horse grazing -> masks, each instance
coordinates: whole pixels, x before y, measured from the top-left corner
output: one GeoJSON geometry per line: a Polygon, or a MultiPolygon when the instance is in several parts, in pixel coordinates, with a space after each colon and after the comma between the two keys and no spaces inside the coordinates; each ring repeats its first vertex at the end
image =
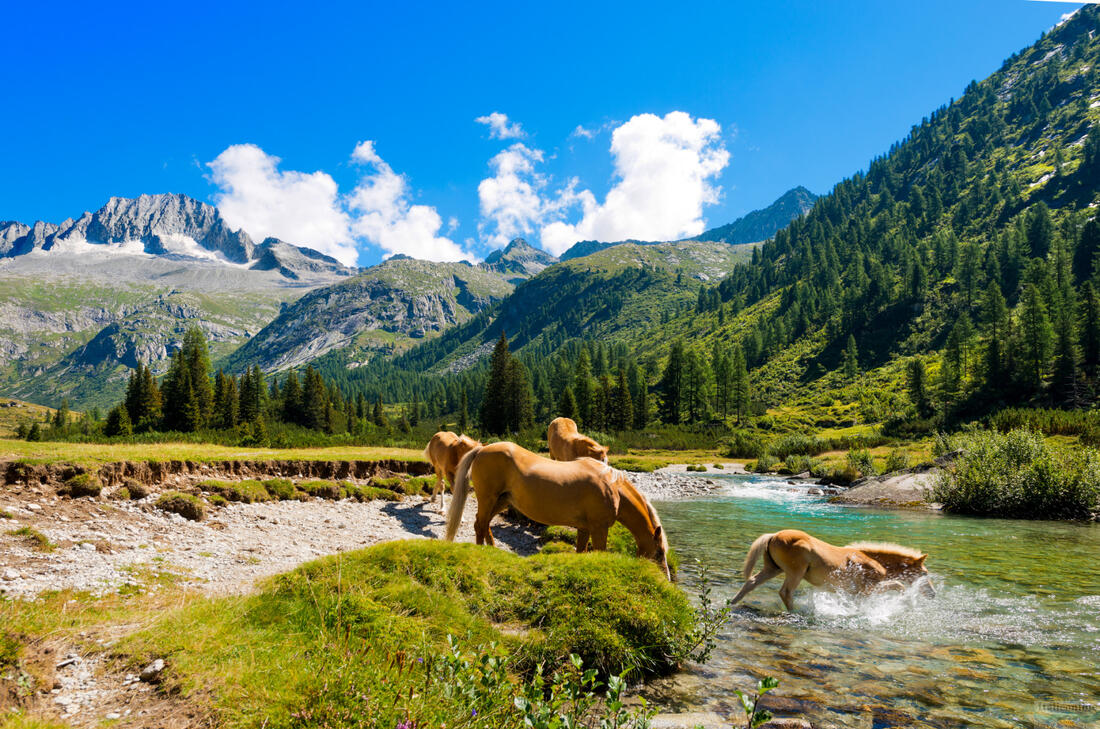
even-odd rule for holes
{"type": "MultiPolygon", "coordinates": [[[[803,579],[815,586],[825,585],[861,594],[880,586],[902,589],[922,578],[927,578],[928,572],[924,565],[926,555],[915,549],[888,543],[856,542],[840,548],[797,530],[784,530],[776,533],[760,535],[752,544],[742,569],[746,581],[731,603],[736,604],[747,594],[764,582],[782,573],[787,575],[779,593],[787,609],[793,610],[792,597],[795,589],[803,579]],[[750,577],[757,560],[763,557],[763,566],[759,572],[750,577]]],[[[921,587],[926,595],[936,595],[930,579],[925,579],[921,587]]]]}
{"type": "Polygon", "coordinates": [[[430,501],[434,504],[437,494],[440,495],[440,509],[443,510],[444,476],[453,487],[455,476],[455,472],[463,456],[481,443],[463,434],[459,435],[449,431],[439,431],[433,435],[424,451],[424,455],[432,465],[435,471],[436,479],[430,501]]]}
{"type": "Polygon", "coordinates": [[[459,527],[471,479],[477,500],[475,532],[477,544],[494,544],[490,523],[493,516],[512,506],[532,520],[544,524],[577,528],[577,552],[586,551],[590,539],[593,550],[606,550],[608,530],[618,520],[632,533],[637,545],[637,554],[655,561],[670,580],[667,558],[668,544],[659,517],[645,496],[618,471],[590,457],[562,463],[544,458],[510,442],[499,442],[486,446],[476,446],[461,459],[453,485],[453,499],[447,514],[445,539],[452,542],[459,527]]]}
{"type": "Polygon", "coordinates": [[[559,417],[552,421],[548,428],[547,437],[551,458],[560,461],[570,461],[585,457],[590,457],[606,463],[608,459],[608,448],[601,445],[593,439],[579,433],[576,422],[569,418],[559,417]]]}

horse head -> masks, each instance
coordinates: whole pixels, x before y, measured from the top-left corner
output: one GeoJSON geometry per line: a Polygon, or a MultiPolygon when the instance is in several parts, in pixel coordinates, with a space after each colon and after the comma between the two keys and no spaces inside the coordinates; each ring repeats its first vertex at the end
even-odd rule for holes
{"type": "Polygon", "coordinates": [[[662,526],[658,523],[653,533],[653,538],[656,545],[656,551],[652,558],[654,559],[665,574],[667,579],[671,582],[672,578],[667,561],[668,545],[662,526]]]}

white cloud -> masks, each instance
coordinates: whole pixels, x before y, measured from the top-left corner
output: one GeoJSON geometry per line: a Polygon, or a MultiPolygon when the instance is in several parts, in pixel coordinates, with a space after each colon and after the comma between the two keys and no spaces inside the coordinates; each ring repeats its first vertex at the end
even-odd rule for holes
{"type": "Polygon", "coordinates": [[[441,261],[454,261],[473,258],[453,241],[439,234],[444,222],[436,209],[430,206],[411,204],[406,179],[395,172],[376,152],[372,141],[368,140],[356,146],[351,159],[370,168],[348,198],[347,204],[354,217],[351,227],[356,235],[366,239],[391,254],[401,253],[417,258],[441,261]]]}
{"type": "Polygon", "coordinates": [[[270,236],[298,245],[308,246],[333,257],[348,265],[354,265],[359,255],[349,229],[349,219],[341,204],[336,183],[328,174],[321,172],[308,173],[278,170],[280,158],[267,154],[254,144],[237,144],[229,147],[209,164],[212,182],[220,188],[213,200],[229,226],[234,229],[242,228],[258,241],[270,236]]]}
{"type": "Polygon", "coordinates": [[[516,139],[523,138],[525,135],[519,123],[515,122],[510,123],[507,115],[495,111],[488,115],[479,117],[474,120],[477,122],[489,126],[490,130],[490,138],[497,139],[516,139]]]}
{"type": "Polygon", "coordinates": [[[651,114],[636,115],[612,133],[611,151],[617,180],[601,205],[590,191],[571,192],[572,202],[581,205],[581,221],[569,223],[560,220],[547,223],[541,229],[541,246],[552,253],[561,254],[577,241],[589,239],[613,241],[631,238],[646,240],[672,240],[696,235],[704,230],[703,206],[717,202],[722,190],[713,181],[729,163],[729,154],[721,140],[721,128],[715,120],[693,118],[685,112],[673,111],[662,117],[651,114]]]}

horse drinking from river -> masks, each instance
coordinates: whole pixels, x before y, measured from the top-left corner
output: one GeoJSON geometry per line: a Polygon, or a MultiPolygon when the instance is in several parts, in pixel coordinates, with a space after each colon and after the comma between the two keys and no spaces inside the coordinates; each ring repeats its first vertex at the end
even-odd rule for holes
{"type": "Polygon", "coordinates": [[[787,609],[793,610],[793,592],[803,579],[815,586],[825,585],[857,593],[864,593],[876,587],[905,587],[923,578],[922,589],[928,596],[934,596],[935,592],[924,566],[926,555],[917,550],[890,543],[856,542],[843,547],[837,547],[798,530],[784,530],[776,533],[760,535],[752,544],[742,569],[746,581],[732,602],[736,603],[762,583],[782,573],[787,575],[779,593],[787,609]],[[752,569],[762,556],[764,566],[752,577],[752,569]]]}
{"type": "Polygon", "coordinates": [[[511,506],[532,520],[544,524],[577,528],[577,552],[586,551],[589,540],[595,550],[606,550],[608,531],[617,520],[632,533],[637,545],[637,554],[655,561],[671,580],[666,557],[668,546],[658,515],[644,495],[620,472],[592,458],[561,462],[544,458],[510,442],[499,442],[486,446],[475,447],[462,458],[455,476],[452,501],[447,516],[445,539],[452,541],[458,530],[471,480],[478,501],[475,531],[477,544],[494,544],[490,523],[492,517],[511,506]]]}

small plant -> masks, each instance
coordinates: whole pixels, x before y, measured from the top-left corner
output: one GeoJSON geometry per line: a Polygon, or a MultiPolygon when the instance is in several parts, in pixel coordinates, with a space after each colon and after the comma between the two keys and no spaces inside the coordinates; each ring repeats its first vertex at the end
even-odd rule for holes
{"type": "Polygon", "coordinates": [[[908,468],[910,464],[909,452],[901,448],[895,448],[890,451],[887,456],[884,467],[884,473],[890,473],[903,470],[908,468]]]}
{"type": "Polygon", "coordinates": [[[866,449],[861,449],[857,450],[850,450],[847,454],[847,464],[862,477],[869,477],[877,474],[872,455],[870,451],[866,449]]]}
{"type": "Polygon", "coordinates": [[[262,481],[262,485],[271,497],[280,500],[290,500],[296,498],[297,490],[294,484],[291,480],[284,478],[275,478],[262,481]]]}
{"type": "Polygon", "coordinates": [[[758,709],[760,699],[766,694],[777,687],[779,682],[776,678],[768,676],[758,680],[755,693],[750,697],[739,690],[735,691],[740,701],[746,717],[745,729],[756,729],[772,719],[772,715],[769,711],[758,709]]]}
{"type": "Polygon", "coordinates": [[[778,461],[775,457],[768,453],[763,453],[753,465],[751,470],[758,473],[767,473],[775,470],[778,464],[778,461]]]}
{"type": "Polygon", "coordinates": [[[177,514],[187,519],[197,521],[205,518],[206,510],[205,504],[198,498],[193,495],[175,491],[171,491],[163,494],[156,502],[155,507],[164,511],[177,514]]]}
{"type": "Polygon", "coordinates": [[[706,472],[706,466],[697,464],[691,464],[686,467],[687,472],[706,472]]]}
{"type": "Polygon", "coordinates": [[[0,510],[0,519],[14,519],[14,516],[8,511],[4,510],[0,510]]]}
{"type": "Polygon", "coordinates": [[[129,491],[127,487],[122,487],[113,492],[111,497],[117,500],[130,500],[131,496],[129,491]]]}
{"type": "Polygon", "coordinates": [[[208,500],[211,505],[215,507],[224,507],[228,505],[229,501],[224,497],[219,494],[209,494],[208,500]]]}
{"type": "Polygon", "coordinates": [[[731,598],[719,607],[714,603],[712,595],[713,589],[707,566],[696,560],[699,567],[699,603],[695,610],[695,626],[684,657],[699,663],[706,663],[717,644],[716,637],[729,620],[734,608],[731,598]]]}
{"type": "Polygon", "coordinates": [[[82,473],[69,478],[58,490],[58,494],[67,495],[76,498],[87,496],[97,497],[102,490],[103,486],[102,482],[96,476],[86,473],[82,473]]]}
{"type": "Polygon", "coordinates": [[[934,457],[942,457],[954,452],[956,449],[953,440],[949,435],[937,431],[933,437],[933,443],[932,452],[934,457]]]}
{"type": "Polygon", "coordinates": [[[39,551],[48,552],[52,551],[57,547],[45,535],[33,528],[28,526],[24,526],[7,532],[8,535],[22,538],[33,549],[39,551]]]}
{"type": "Polygon", "coordinates": [[[125,487],[129,494],[129,497],[133,500],[140,500],[146,498],[150,493],[147,487],[143,484],[135,480],[127,480],[125,487]]]}

